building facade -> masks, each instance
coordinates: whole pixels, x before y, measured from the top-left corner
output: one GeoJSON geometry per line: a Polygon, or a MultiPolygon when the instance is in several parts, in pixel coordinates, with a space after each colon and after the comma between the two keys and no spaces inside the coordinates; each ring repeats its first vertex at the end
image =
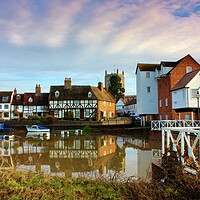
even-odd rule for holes
{"type": "Polygon", "coordinates": [[[171,62],[161,61],[160,64],[138,64],[136,69],[137,83],[137,104],[138,114],[145,116],[146,121],[154,119],[167,120],[176,119],[180,119],[180,113],[176,113],[176,106],[172,106],[172,92],[174,88],[178,83],[186,74],[196,70],[200,69],[199,63],[193,58],[189,55],[186,56],[175,62],[171,62]]]}
{"type": "Polygon", "coordinates": [[[115,116],[115,98],[104,88],[102,83],[100,82],[97,87],[89,86],[77,86],[71,84],[71,78],[65,78],[64,85],[60,86],[51,86],[50,90],[49,99],[49,108],[50,114],[60,119],[65,119],[96,120],[100,120],[114,118],[115,116]]]}
{"type": "Polygon", "coordinates": [[[13,97],[13,91],[4,91],[0,92],[0,120],[10,120],[11,114],[11,104],[13,97]]]}

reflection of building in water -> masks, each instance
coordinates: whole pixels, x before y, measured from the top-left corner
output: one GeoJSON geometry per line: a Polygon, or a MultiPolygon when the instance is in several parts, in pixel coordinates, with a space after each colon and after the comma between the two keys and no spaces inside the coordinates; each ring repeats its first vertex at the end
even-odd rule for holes
{"type": "MultiPolygon", "coordinates": [[[[124,155],[119,152],[118,151],[116,143],[116,136],[95,136],[91,137],[77,136],[72,136],[64,138],[53,138],[49,140],[31,139],[21,139],[17,141],[4,140],[0,144],[0,148],[1,158],[7,159],[6,157],[12,158],[13,166],[15,166],[17,170],[23,169],[28,170],[34,172],[42,172],[49,173],[52,175],[58,175],[71,177],[72,176],[76,176],[82,173],[81,175],[92,172],[99,174],[106,172],[109,170],[118,170],[122,169],[121,163],[114,165],[116,161],[122,160],[124,155]]],[[[11,166],[11,161],[9,158],[9,163],[11,166]]]]}
{"type": "Polygon", "coordinates": [[[129,149],[129,152],[131,148],[137,153],[131,155],[135,155],[135,158],[132,158],[131,163],[130,162],[126,163],[126,172],[130,172],[133,174],[131,174],[126,173],[130,176],[135,176],[139,178],[147,178],[147,179],[151,178],[152,174],[152,162],[158,161],[160,160],[162,155],[161,150],[161,146],[160,142],[154,141],[149,141],[144,139],[140,139],[131,137],[130,138],[126,137],[118,137],[117,143],[121,148],[122,149],[129,149]]]}
{"type": "Polygon", "coordinates": [[[54,143],[54,147],[50,149],[50,161],[52,172],[56,173],[61,172],[65,172],[67,176],[71,176],[76,175],[73,173],[85,173],[97,170],[99,173],[103,173],[105,169],[107,171],[109,168],[113,158],[115,157],[117,148],[116,147],[116,136],[102,136],[100,137],[91,137],[87,138],[83,137],[70,137],[65,140],[59,140],[54,143]]]}

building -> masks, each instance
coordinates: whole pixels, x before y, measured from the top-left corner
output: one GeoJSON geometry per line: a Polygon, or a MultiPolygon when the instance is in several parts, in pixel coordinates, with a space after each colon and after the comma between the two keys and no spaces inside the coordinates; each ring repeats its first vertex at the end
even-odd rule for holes
{"type": "Polygon", "coordinates": [[[150,120],[155,119],[158,113],[158,92],[156,75],[155,70],[161,65],[157,64],[153,64],[139,63],[138,65],[137,63],[136,74],[136,78],[137,98],[137,113],[145,118],[144,120],[150,120]]]}
{"type": "Polygon", "coordinates": [[[103,87],[103,83],[99,82],[98,87],[88,86],[79,86],[71,84],[71,78],[65,78],[64,85],[58,86],[50,86],[49,104],[49,108],[50,114],[60,119],[65,119],[96,120],[100,120],[114,118],[115,116],[115,98],[103,87]]]}
{"type": "Polygon", "coordinates": [[[144,120],[149,121],[147,120],[157,119],[164,120],[177,119],[176,109],[173,109],[172,104],[172,90],[177,89],[173,87],[175,87],[178,83],[186,74],[195,70],[200,69],[200,66],[194,58],[188,54],[184,57],[179,60],[174,62],[162,61],[158,64],[138,64],[136,69],[137,83],[137,104],[138,114],[139,114],[145,117],[144,120]]]}
{"type": "Polygon", "coordinates": [[[196,70],[192,71],[184,75],[180,81],[173,87],[172,92],[172,108],[177,114],[176,119],[180,120],[183,119],[187,120],[200,119],[199,116],[199,96],[198,96],[200,88],[200,68],[196,70]]]}
{"type": "Polygon", "coordinates": [[[11,116],[11,104],[13,96],[13,91],[1,91],[0,94],[0,120],[10,120],[11,116]]]}
{"type": "Polygon", "coordinates": [[[108,89],[110,85],[110,78],[114,75],[118,75],[121,79],[122,88],[125,88],[125,84],[124,71],[121,72],[123,73],[119,73],[119,71],[117,68],[117,72],[112,73],[108,74],[106,69],[105,72],[105,87],[108,92],[108,89]]]}
{"type": "Polygon", "coordinates": [[[23,98],[23,116],[24,118],[28,118],[30,116],[46,116],[48,113],[49,115],[49,109],[48,104],[49,106],[49,99],[48,101],[49,95],[49,93],[41,93],[41,86],[38,84],[36,84],[35,91],[35,93],[24,93],[23,98]]]}
{"type": "Polygon", "coordinates": [[[17,90],[15,87],[13,97],[11,104],[11,119],[19,119],[19,118],[23,117],[23,106],[24,94],[19,94],[18,95],[17,90]]]}

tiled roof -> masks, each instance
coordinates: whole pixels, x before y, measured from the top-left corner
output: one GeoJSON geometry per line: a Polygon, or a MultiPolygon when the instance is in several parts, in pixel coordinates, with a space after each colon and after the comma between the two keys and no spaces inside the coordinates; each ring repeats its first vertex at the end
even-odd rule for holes
{"type": "Polygon", "coordinates": [[[195,70],[191,72],[185,74],[180,80],[172,89],[172,91],[180,89],[186,87],[186,85],[197,75],[200,70],[200,69],[196,69],[198,70],[195,70]]]}
{"type": "Polygon", "coordinates": [[[13,96],[12,103],[10,104],[15,105],[23,105],[23,103],[24,95],[22,94],[14,94],[13,96]]]}
{"type": "Polygon", "coordinates": [[[48,102],[49,93],[42,93],[38,94],[34,93],[24,93],[23,105],[27,105],[31,106],[35,105],[36,106],[48,106],[49,103],[48,102]],[[29,98],[33,99],[32,100],[32,102],[29,101],[29,98]]]}
{"type": "Polygon", "coordinates": [[[87,99],[98,100],[103,100],[113,102],[115,102],[115,100],[112,95],[103,88],[103,89],[101,92],[98,87],[86,86],[78,86],[72,85],[71,87],[67,89],[63,86],[52,86],[50,87],[50,91],[49,100],[83,100],[87,99]],[[55,92],[57,91],[59,92],[59,96],[57,97],[55,97],[55,92]],[[90,91],[92,95],[89,99],[88,97],[88,94],[90,91]]]}
{"type": "Polygon", "coordinates": [[[10,103],[12,94],[14,92],[10,91],[1,91],[0,94],[0,103],[10,103]]]}

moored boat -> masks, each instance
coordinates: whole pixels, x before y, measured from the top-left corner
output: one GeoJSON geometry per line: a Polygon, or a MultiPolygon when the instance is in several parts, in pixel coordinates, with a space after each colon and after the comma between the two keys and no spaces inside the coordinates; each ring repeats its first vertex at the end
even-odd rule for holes
{"type": "Polygon", "coordinates": [[[32,125],[30,126],[26,125],[26,128],[28,132],[50,132],[50,129],[46,127],[38,125],[32,125]]]}
{"type": "Polygon", "coordinates": [[[0,132],[11,132],[12,131],[12,127],[11,129],[7,124],[3,123],[0,123],[0,132]]]}

